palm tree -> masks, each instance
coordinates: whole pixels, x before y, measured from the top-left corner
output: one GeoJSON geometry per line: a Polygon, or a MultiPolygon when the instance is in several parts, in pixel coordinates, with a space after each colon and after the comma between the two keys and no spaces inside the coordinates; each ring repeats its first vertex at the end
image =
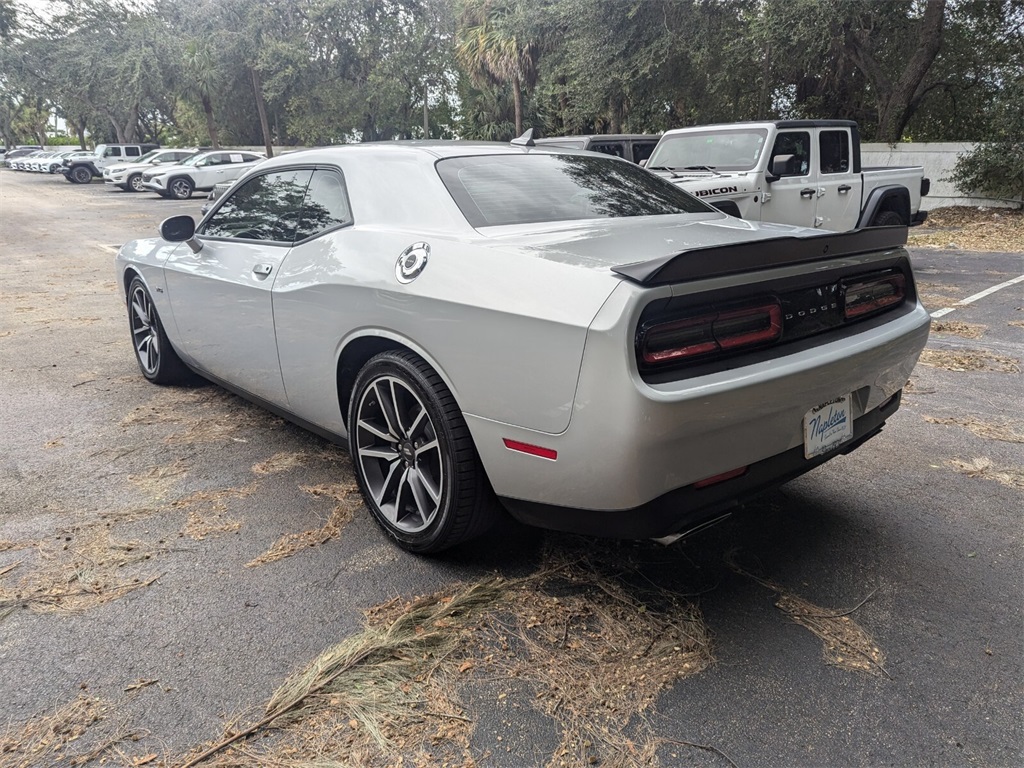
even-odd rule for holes
{"type": "Polygon", "coordinates": [[[525,87],[530,90],[536,83],[539,46],[525,35],[517,22],[522,17],[520,0],[464,0],[461,4],[456,55],[476,85],[483,87],[493,84],[503,85],[510,84],[513,92],[516,136],[523,133],[523,115],[522,94],[525,87]]]}
{"type": "Polygon", "coordinates": [[[189,81],[189,90],[199,97],[205,114],[211,145],[214,149],[219,149],[218,133],[215,121],[212,100],[212,94],[216,85],[217,73],[217,65],[212,51],[207,41],[193,40],[187,45],[184,58],[184,64],[187,77],[189,81]]]}

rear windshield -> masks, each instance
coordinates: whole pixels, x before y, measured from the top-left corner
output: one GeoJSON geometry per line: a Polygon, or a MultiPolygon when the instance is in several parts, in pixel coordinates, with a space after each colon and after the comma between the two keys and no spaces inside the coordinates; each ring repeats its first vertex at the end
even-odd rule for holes
{"type": "Polygon", "coordinates": [[[596,156],[541,154],[491,155],[443,159],[437,163],[437,169],[445,185],[466,218],[474,228],[492,226],[589,219],[709,212],[713,209],[670,183],[630,163],[615,159],[596,156]]]}

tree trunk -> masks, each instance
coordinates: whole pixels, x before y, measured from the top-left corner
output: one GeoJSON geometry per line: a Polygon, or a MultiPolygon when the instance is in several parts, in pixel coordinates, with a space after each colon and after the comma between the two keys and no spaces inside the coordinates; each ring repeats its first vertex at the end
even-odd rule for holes
{"type": "Polygon", "coordinates": [[[117,143],[122,144],[127,143],[125,139],[123,129],[111,112],[108,109],[106,112],[107,116],[115,131],[116,139],[117,143]]]}
{"type": "Polygon", "coordinates": [[[516,137],[520,136],[524,133],[523,126],[522,95],[520,78],[516,75],[512,80],[515,115],[515,133],[516,137]]]}
{"type": "Polygon", "coordinates": [[[941,47],[944,16],[947,0],[928,0],[919,26],[916,43],[903,70],[893,83],[883,67],[871,54],[867,31],[861,30],[850,36],[852,59],[873,85],[877,94],[878,120],[877,140],[891,144],[899,142],[903,131],[912,116],[924,94],[924,79],[941,47]]]}
{"type": "Polygon", "coordinates": [[[430,139],[429,122],[429,113],[428,100],[429,92],[428,87],[425,83],[424,87],[423,104],[423,139],[430,139]]]}
{"type": "Polygon", "coordinates": [[[263,138],[265,143],[266,157],[269,158],[273,157],[272,141],[261,82],[259,75],[255,67],[250,67],[253,89],[260,121],[263,138]]]}
{"type": "Polygon", "coordinates": [[[220,149],[217,129],[214,118],[214,113],[211,100],[208,93],[204,92],[201,96],[201,100],[206,120],[211,146],[215,149],[220,149]]]}

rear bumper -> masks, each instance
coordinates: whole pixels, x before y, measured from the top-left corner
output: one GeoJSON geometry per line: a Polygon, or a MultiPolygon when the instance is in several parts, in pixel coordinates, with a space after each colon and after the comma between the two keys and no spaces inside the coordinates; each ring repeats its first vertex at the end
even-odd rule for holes
{"type": "Polygon", "coordinates": [[[532,526],[599,537],[636,539],[653,538],[687,533],[717,519],[730,509],[765,491],[785,483],[821,465],[834,457],[849,453],[880,433],[887,419],[899,409],[902,390],[878,407],[854,421],[854,437],[835,452],[809,459],[804,458],[802,447],[797,447],[750,465],[743,476],[698,489],[692,485],[671,491],[640,506],[629,510],[584,510],[502,497],[501,502],[517,520],[532,526]]]}
{"type": "MultiPolygon", "coordinates": [[[[905,385],[926,342],[931,321],[927,311],[918,301],[901,311],[859,325],[854,332],[796,347],[787,353],[677,381],[646,383],[639,378],[629,343],[637,320],[628,306],[631,287],[624,283],[603,307],[589,333],[568,429],[558,434],[543,433],[465,413],[481,460],[497,495],[522,514],[546,508],[579,510],[601,522],[592,524],[558,513],[555,518],[572,519],[572,530],[614,530],[632,525],[612,518],[631,518],[633,512],[669,495],[673,504],[687,499],[692,484],[743,467],[761,467],[735,482],[722,483],[721,493],[750,486],[755,491],[769,481],[762,473],[772,469],[777,483],[817,465],[803,460],[804,416],[811,408],[849,394],[853,417],[858,427],[853,444],[878,427],[899,403],[891,400],[905,385]],[[515,450],[506,441],[536,446],[557,453],[555,461],[515,450]],[[778,457],[798,455],[799,461],[777,465],[778,457]]],[[[672,514],[658,513],[640,526],[644,535],[665,535],[664,527],[686,526],[672,514]]],[[[541,520],[530,521],[543,527],[565,527],[565,522],[548,525],[541,520]]],[[[718,493],[710,489],[699,496],[703,500],[718,493]]]]}

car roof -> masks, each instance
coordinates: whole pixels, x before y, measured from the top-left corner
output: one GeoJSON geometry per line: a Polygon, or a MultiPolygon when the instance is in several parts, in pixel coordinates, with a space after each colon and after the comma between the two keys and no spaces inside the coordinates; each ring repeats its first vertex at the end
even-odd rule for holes
{"type": "Polygon", "coordinates": [[[588,134],[584,135],[572,135],[545,137],[534,140],[539,143],[551,143],[572,140],[610,141],[627,140],[656,140],[660,138],[660,134],[588,134]]]}
{"type": "Polygon", "coordinates": [[[388,141],[347,144],[298,151],[276,156],[274,160],[283,159],[286,163],[318,161],[327,162],[376,156],[433,158],[440,159],[486,155],[520,155],[533,153],[558,154],[582,152],[571,148],[552,146],[526,146],[500,142],[431,140],[427,141],[388,141]]]}

